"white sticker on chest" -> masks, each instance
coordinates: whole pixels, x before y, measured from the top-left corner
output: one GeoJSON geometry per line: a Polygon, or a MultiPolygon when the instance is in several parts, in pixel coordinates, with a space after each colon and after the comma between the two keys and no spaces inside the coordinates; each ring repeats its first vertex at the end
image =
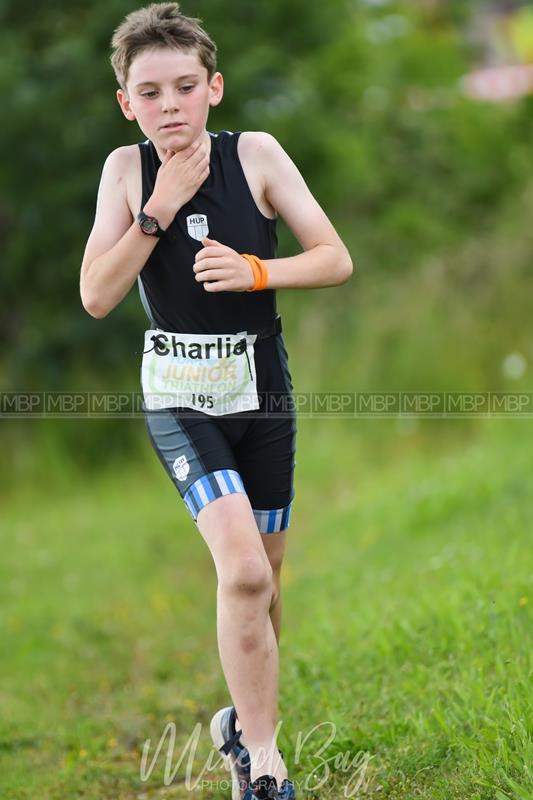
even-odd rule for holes
{"type": "Polygon", "coordinates": [[[186,217],[188,233],[194,240],[201,241],[207,236],[209,232],[207,216],[203,214],[196,214],[186,217]]]}

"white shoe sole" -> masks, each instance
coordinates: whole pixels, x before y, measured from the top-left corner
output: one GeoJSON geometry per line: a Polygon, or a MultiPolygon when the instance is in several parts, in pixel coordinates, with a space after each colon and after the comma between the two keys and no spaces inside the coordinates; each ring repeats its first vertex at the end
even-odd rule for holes
{"type": "Polygon", "coordinates": [[[213,717],[210,724],[210,734],[215,747],[219,752],[231,774],[232,780],[232,800],[241,800],[241,789],[239,783],[239,779],[236,764],[236,760],[231,753],[227,755],[219,751],[224,743],[221,731],[221,718],[226,712],[228,708],[221,708],[213,717]]]}

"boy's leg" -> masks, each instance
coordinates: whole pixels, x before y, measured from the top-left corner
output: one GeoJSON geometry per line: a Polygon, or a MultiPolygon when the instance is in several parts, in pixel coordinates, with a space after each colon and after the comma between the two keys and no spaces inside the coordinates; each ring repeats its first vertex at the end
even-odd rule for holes
{"type": "Polygon", "coordinates": [[[280,579],[281,567],[285,551],[286,537],[286,531],[279,531],[279,532],[268,534],[261,534],[261,538],[270,564],[273,572],[273,579],[274,589],[272,603],[270,609],[270,616],[278,644],[279,646],[281,623],[281,600],[280,579]]]}
{"type": "MultiPolygon", "coordinates": [[[[286,531],[281,531],[274,534],[261,534],[262,541],[273,572],[273,595],[269,611],[271,620],[278,645],[279,646],[281,623],[281,612],[282,608],[280,582],[281,567],[285,551],[286,537],[286,531]]],[[[238,716],[235,721],[235,726],[236,730],[242,729],[239,721],[238,716]]],[[[241,740],[246,745],[244,734],[241,740]]]]}
{"type": "Polygon", "coordinates": [[[288,773],[277,749],[276,734],[278,707],[278,646],[269,611],[276,594],[271,566],[247,496],[241,493],[233,493],[216,499],[202,508],[197,517],[197,525],[213,556],[218,579],[217,598],[217,629],[219,653],[228,688],[242,723],[243,735],[251,760],[251,780],[267,773],[276,776],[279,786],[288,773]]]}

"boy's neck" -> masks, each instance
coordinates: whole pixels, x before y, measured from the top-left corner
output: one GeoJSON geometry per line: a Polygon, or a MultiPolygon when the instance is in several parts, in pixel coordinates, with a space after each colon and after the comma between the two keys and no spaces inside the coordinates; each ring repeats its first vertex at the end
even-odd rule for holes
{"type": "MultiPolygon", "coordinates": [[[[205,143],[207,150],[207,154],[210,158],[211,148],[211,137],[208,131],[205,128],[204,130],[197,139],[190,144],[195,144],[198,140],[205,143]]],[[[166,153],[166,149],[164,149],[154,144],[154,146],[161,162],[162,162],[166,153]]]]}

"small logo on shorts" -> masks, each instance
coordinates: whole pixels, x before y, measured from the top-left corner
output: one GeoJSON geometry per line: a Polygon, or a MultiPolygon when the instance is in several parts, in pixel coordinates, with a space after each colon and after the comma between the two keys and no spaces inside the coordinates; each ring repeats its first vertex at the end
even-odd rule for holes
{"type": "Polygon", "coordinates": [[[176,477],[180,481],[184,481],[189,473],[190,469],[190,466],[185,455],[181,455],[173,462],[173,467],[176,477]]]}
{"type": "Polygon", "coordinates": [[[198,241],[202,241],[207,236],[209,232],[207,216],[203,214],[195,214],[189,216],[186,218],[188,231],[189,235],[194,239],[198,241]]]}

